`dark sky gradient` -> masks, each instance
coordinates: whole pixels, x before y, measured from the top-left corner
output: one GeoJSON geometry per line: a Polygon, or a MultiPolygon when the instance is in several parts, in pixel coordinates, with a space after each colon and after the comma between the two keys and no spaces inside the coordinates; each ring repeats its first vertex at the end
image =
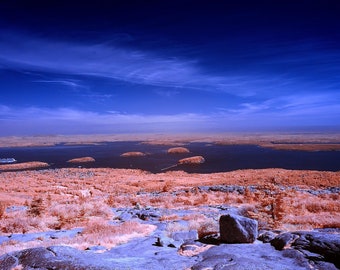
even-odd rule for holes
{"type": "Polygon", "coordinates": [[[141,132],[193,132],[291,130],[340,130],[340,2],[323,0],[249,1],[240,0],[188,1],[27,1],[5,0],[0,2],[0,135],[141,132]]]}

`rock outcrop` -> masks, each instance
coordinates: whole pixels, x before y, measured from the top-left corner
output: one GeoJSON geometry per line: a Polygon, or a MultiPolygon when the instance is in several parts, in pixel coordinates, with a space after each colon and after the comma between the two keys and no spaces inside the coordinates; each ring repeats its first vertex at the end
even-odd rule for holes
{"type": "Polygon", "coordinates": [[[190,153],[189,149],[188,149],[184,147],[174,147],[167,150],[168,155],[169,154],[175,154],[186,153],[190,153]]]}
{"type": "Polygon", "coordinates": [[[289,248],[300,251],[308,259],[313,260],[317,262],[322,261],[330,262],[340,269],[340,236],[339,232],[332,233],[328,233],[313,231],[299,231],[295,232],[288,232],[282,233],[278,235],[270,242],[277,250],[281,250],[289,248]]]}
{"type": "Polygon", "coordinates": [[[69,163],[86,163],[95,162],[95,159],[92,157],[79,157],[81,158],[76,158],[66,161],[69,163]]]}
{"type": "Polygon", "coordinates": [[[277,235],[278,234],[271,231],[265,231],[263,232],[259,235],[258,240],[262,241],[264,243],[270,243],[277,235]]]}
{"type": "Polygon", "coordinates": [[[0,165],[0,171],[7,171],[22,170],[35,169],[48,168],[49,166],[49,164],[44,162],[34,161],[30,162],[27,162],[10,164],[0,165]]]}
{"type": "Polygon", "coordinates": [[[199,254],[199,259],[190,269],[194,270],[213,269],[218,269],[222,270],[232,269],[236,270],[247,269],[276,270],[288,269],[301,270],[310,269],[306,260],[302,262],[295,258],[287,257],[283,256],[281,252],[274,249],[269,245],[265,244],[219,244],[221,245],[214,246],[199,254]]]}
{"type": "Polygon", "coordinates": [[[278,235],[270,241],[271,245],[275,247],[275,249],[280,250],[282,250],[287,246],[294,242],[297,238],[297,236],[291,233],[287,232],[286,233],[282,233],[278,235]]]}
{"type": "Polygon", "coordinates": [[[248,218],[241,216],[230,214],[226,215],[222,215],[219,220],[220,230],[220,240],[225,243],[253,243],[257,239],[258,233],[258,223],[256,220],[248,218]]]}
{"type": "Polygon", "coordinates": [[[142,152],[134,151],[132,152],[126,152],[122,154],[121,153],[121,157],[137,157],[146,156],[146,154],[142,152]]]}
{"type": "MultiPolygon", "coordinates": [[[[122,222],[126,213],[130,213],[126,220],[136,219],[140,222],[155,225],[155,231],[148,236],[137,238],[109,249],[103,245],[88,246],[85,250],[78,250],[72,247],[64,246],[37,247],[16,251],[0,256],[0,269],[8,270],[17,269],[38,269],[42,270],[57,269],[75,269],[82,270],[89,269],[98,270],[121,269],[162,269],[166,270],[185,269],[201,270],[206,269],[253,269],[276,270],[287,269],[302,270],[306,269],[335,270],[339,268],[340,248],[340,230],[334,229],[311,231],[284,232],[274,231],[265,231],[258,237],[266,242],[270,241],[271,245],[252,241],[257,233],[257,221],[220,210],[218,215],[221,215],[220,224],[227,225],[222,227],[220,233],[223,237],[227,231],[234,237],[238,235],[237,243],[229,244],[216,236],[217,243],[206,243],[199,239],[197,230],[191,230],[188,221],[169,221],[180,226],[180,230],[169,231],[168,222],[160,220],[164,214],[171,215],[184,215],[196,213],[197,209],[193,210],[157,209],[159,208],[137,206],[133,208],[113,208],[117,222],[122,222]],[[243,239],[247,239],[250,241],[245,243],[243,239]]],[[[50,238],[65,237],[60,230],[51,233],[50,238]]],[[[74,237],[80,233],[79,228],[77,231],[67,232],[69,236],[74,237]]],[[[23,234],[32,240],[38,238],[35,233],[31,235],[23,234]]],[[[11,240],[18,239],[18,235],[12,235],[11,240]]],[[[207,215],[217,215],[214,210],[207,215]]]]}
{"type": "Polygon", "coordinates": [[[205,162],[205,161],[204,157],[200,156],[192,156],[194,157],[183,158],[185,159],[180,159],[178,162],[178,164],[182,165],[185,164],[201,164],[205,162]]]}

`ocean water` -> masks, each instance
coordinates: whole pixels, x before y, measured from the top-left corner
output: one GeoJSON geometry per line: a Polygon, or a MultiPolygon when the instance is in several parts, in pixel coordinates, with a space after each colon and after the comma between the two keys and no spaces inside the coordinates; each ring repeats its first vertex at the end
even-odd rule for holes
{"type": "Polygon", "coordinates": [[[155,173],[161,172],[163,168],[176,164],[179,159],[192,156],[199,155],[203,156],[206,161],[204,164],[194,165],[179,165],[169,170],[181,170],[193,173],[202,173],[225,172],[240,169],[251,169],[274,168],[329,171],[336,171],[340,170],[340,151],[317,151],[313,152],[299,151],[275,150],[254,145],[223,145],[200,143],[190,143],[183,146],[189,149],[192,153],[180,154],[166,154],[170,146],[149,145],[138,142],[115,142],[111,143],[103,143],[99,145],[64,145],[62,144],[50,147],[30,147],[8,148],[0,148],[0,157],[5,158],[9,157],[14,158],[19,162],[38,161],[46,162],[50,164],[51,168],[57,168],[78,167],[78,164],[74,164],[68,163],[67,161],[74,158],[89,156],[95,158],[96,162],[85,164],[79,164],[83,167],[126,168],[141,169],[155,173]],[[120,154],[130,151],[140,151],[148,154],[143,157],[121,157],[120,154]]]}

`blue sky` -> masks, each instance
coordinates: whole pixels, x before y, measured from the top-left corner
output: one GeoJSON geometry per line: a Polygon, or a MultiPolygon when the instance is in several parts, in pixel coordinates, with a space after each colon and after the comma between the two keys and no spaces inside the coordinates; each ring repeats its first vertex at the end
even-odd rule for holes
{"type": "Polygon", "coordinates": [[[0,136],[16,135],[97,133],[162,132],[276,131],[303,130],[340,130],[340,1],[319,0],[273,1],[192,1],[100,1],[5,1],[0,3],[0,136]]]}

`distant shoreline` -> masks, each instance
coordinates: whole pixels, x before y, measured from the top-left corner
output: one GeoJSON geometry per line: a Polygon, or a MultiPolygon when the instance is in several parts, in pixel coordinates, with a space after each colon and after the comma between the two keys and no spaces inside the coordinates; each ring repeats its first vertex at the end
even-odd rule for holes
{"type": "Polygon", "coordinates": [[[101,143],[114,142],[141,141],[146,144],[158,145],[179,146],[188,143],[196,142],[213,143],[227,145],[238,145],[250,144],[280,150],[318,151],[340,151],[340,133],[290,133],[223,133],[201,134],[117,134],[105,135],[101,134],[93,135],[64,135],[42,136],[18,136],[0,137],[0,147],[42,147],[55,146],[59,144],[70,145],[96,145],[101,143]]]}

